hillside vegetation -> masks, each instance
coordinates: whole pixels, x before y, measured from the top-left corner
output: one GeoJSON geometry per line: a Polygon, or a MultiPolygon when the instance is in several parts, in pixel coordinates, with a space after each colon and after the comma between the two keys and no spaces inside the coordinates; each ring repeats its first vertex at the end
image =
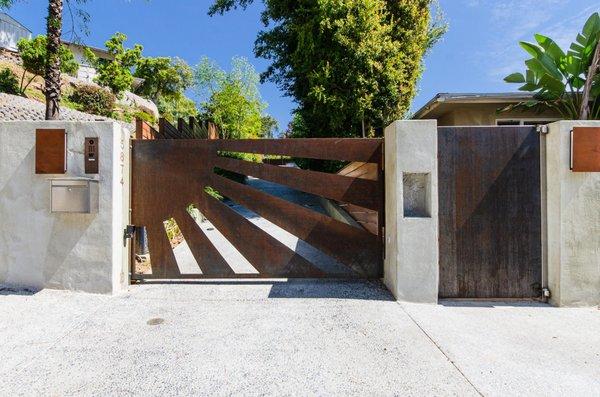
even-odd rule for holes
{"type": "MultiPolygon", "coordinates": [[[[141,118],[148,121],[154,121],[154,116],[144,111],[143,109],[116,102],[110,114],[98,114],[98,112],[92,112],[82,106],[82,105],[71,100],[72,95],[78,86],[84,86],[88,85],[98,87],[96,84],[84,82],[66,74],[62,74],[62,91],[61,106],[71,109],[77,110],[96,115],[105,117],[109,117],[126,122],[132,122],[137,117],[141,118]]],[[[42,76],[35,76],[28,72],[24,71],[23,67],[15,61],[4,59],[0,61],[0,70],[8,69],[18,78],[19,82],[23,79],[26,81],[32,80],[22,94],[25,97],[45,104],[44,85],[44,80],[42,76]]]]}

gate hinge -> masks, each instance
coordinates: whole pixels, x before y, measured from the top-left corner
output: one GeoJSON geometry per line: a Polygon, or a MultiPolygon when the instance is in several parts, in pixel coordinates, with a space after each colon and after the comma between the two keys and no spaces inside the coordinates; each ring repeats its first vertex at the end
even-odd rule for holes
{"type": "Polygon", "coordinates": [[[383,227],[381,228],[382,238],[382,254],[384,261],[386,257],[386,232],[385,227],[383,227]]]}
{"type": "Polygon", "coordinates": [[[550,288],[544,287],[546,288],[542,288],[542,298],[546,303],[551,297],[551,291],[548,289],[550,288]]]}
{"type": "Polygon", "coordinates": [[[548,125],[538,125],[536,128],[537,132],[541,134],[545,135],[549,133],[549,130],[548,125]]]}
{"type": "Polygon", "coordinates": [[[124,230],[123,241],[124,247],[126,247],[128,238],[129,239],[132,239],[134,235],[135,231],[135,226],[133,225],[127,225],[124,230]]]}

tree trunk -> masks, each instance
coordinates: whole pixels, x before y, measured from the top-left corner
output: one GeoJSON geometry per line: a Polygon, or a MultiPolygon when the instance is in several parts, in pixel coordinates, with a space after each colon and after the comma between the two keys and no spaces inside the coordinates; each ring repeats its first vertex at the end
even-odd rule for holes
{"type": "Polygon", "coordinates": [[[47,60],[45,80],[46,112],[46,120],[55,120],[59,118],[61,93],[61,86],[60,59],[59,52],[61,44],[62,18],[63,0],[49,0],[47,24],[47,60]]]}
{"type": "Polygon", "coordinates": [[[588,70],[586,81],[584,86],[582,102],[581,106],[580,119],[583,120],[588,120],[590,111],[589,102],[589,97],[593,79],[596,73],[600,67],[600,41],[596,46],[591,64],[588,70]]]}

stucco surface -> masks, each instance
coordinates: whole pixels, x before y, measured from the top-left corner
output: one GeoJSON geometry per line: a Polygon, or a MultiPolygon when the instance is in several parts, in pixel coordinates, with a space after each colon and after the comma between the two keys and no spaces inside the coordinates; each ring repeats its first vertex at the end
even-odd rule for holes
{"type": "Polygon", "coordinates": [[[437,141],[437,121],[425,120],[412,120],[410,121],[397,121],[386,128],[385,133],[386,239],[386,256],[384,266],[384,281],[396,298],[403,301],[429,303],[437,303],[439,275],[438,224],[437,141]],[[427,208],[430,217],[404,217],[403,185],[404,175],[409,173],[428,174],[427,208]]]}
{"type": "Polygon", "coordinates": [[[121,156],[127,134],[118,124],[110,122],[0,122],[0,232],[0,282],[37,288],[46,287],[104,293],[113,292],[118,286],[115,281],[124,286],[126,279],[123,267],[122,226],[125,222],[123,208],[124,175],[126,158],[121,156]],[[91,214],[50,213],[50,177],[84,177],[83,162],[84,139],[87,135],[100,137],[100,173],[93,177],[99,180],[99,212],[91,214]],[[35,175],[35,132],[36,128],[65,128],[67,132],[67,161],[68,169],[66,175],[35,175]]]}
{"type": "Polygon", "coordinates": [[[546,224],[548,281],[552,296],[551,302],[561,306],[600,306],[600,173],[577,173],[570,171],[570,132],[574,126],[593,126],[600,127],[600,122],[562,121],[550,125],[546,141],[546,184],[545,199],[548,219],[546,224]]]}

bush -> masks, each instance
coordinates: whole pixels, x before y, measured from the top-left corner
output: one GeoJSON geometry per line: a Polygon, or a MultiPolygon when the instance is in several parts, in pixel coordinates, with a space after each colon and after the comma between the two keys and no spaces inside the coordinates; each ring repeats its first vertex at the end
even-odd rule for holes
{"type": "Polygon", "coordinates": [[[141,110],[137,111],[135,111],[133,115],[135,119],[140,119],[150,124],[155,124],[157,121],[154,115],[148,113],[141,110]]]}
{"type": "Polygon", "coordinates": [[[115,106],[116,98],[114,94],[107,90],[102,88],[90,85],[80,85],[75,88],[69,99],[80,107],[80,110],[89,113],[102,116],[110,117],[115,106]]]}
{"type": "Polygon", "coordinates": [[[1,70],[0,71],[0,92],[16,95],[20,93],[18,78],[10,69],[6,68],[1,70]]]}

